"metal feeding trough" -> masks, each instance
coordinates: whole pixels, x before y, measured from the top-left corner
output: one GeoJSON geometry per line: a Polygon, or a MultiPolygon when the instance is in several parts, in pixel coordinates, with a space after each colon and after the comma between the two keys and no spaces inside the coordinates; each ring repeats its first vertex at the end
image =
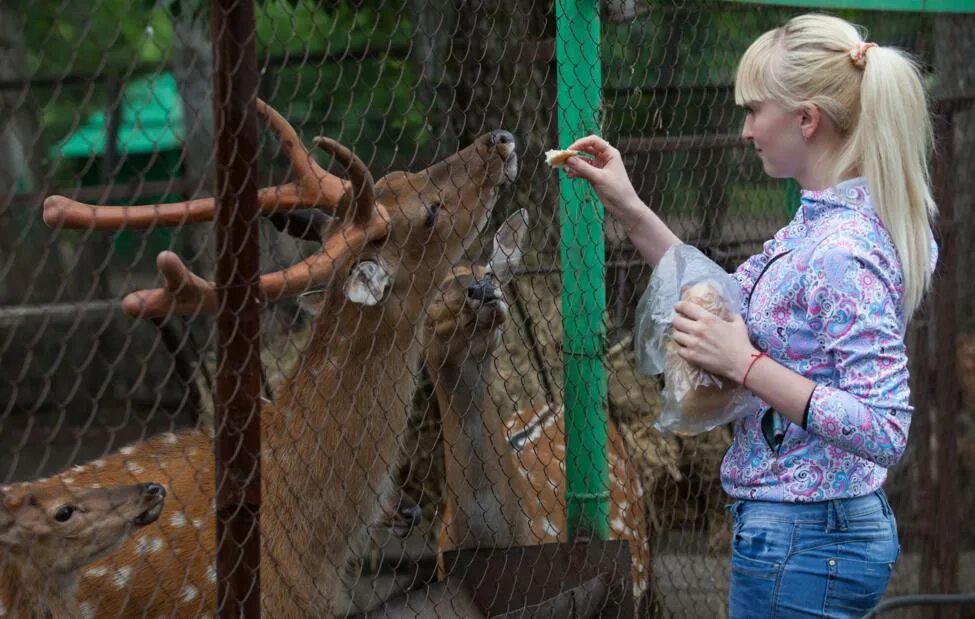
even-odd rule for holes
{"type": "Polygon", "coordinates": [[[630,574],[631,560],[628,541],[579,539],[572,542],[508,548],[486,548],[452,551],[444,554],[445,579],[402,594],[357,617],[368,619],[382,617],[457,618],[566,618],[611,617],[632,618],[635,612],[630,574]]]}

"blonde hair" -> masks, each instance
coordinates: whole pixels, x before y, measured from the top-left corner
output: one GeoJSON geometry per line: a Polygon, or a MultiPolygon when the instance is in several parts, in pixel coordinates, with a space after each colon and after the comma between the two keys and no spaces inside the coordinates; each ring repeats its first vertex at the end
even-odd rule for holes
{"type": "Polygon", "coordinates": [[[802,15],[759,37],[746,51],[738,67],[734,94],[738,105],[771,100],[793,111],[805,103],[814,103],[833,124],[844,141],[840,151],[831,161],[834,183],[844,179],[844,175],[855,173],[866,176],[876,211],[892,239],[903,271],[905,316],[909,318],[917,308],[931,280],[931,220],[938,213],[931,194],[928,161],[933,142],[931,121],[918,65],[905,52],[889,47],[866,46],[858,28],[843,19],[824,15],[802,15]]]}

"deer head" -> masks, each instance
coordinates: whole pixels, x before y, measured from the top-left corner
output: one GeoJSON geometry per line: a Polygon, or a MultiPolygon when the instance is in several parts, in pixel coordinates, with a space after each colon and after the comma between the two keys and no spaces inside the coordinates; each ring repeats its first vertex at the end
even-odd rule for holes
{"type": "MultiPolygon", "coordinates": [[[[316,238],[324,243],[321,252],[288,268],[260,277],[261,300],[269,301],[295,295],[333,279],[337,270],[345,268],[346,294],[349,300],[367,305],[377,305],[398,278],[402,281],[442,258],[455,258],[485,224],[500,186],[513,179],[517,171],[515,140],[508,131],[498,130],[482,135],[469,146],[420,173],[394,172],[375,182],[366,165],[347,148],[329,138],[315,138],[315,144],[327,151],[348,171],[349,181],[342,180],[321,168],[301,144],[294,129],[272,108],[258,99],[257,109],[277,134],[296,174],[295,182],[259,190],[258,197],[261,212],[272,217],[276,225],[303,238],[316,238]],[[350,266],[350,256],[360,255],[359,260],[350,266]],[[419,237],[426,242],[409,243],[419,237]]],[[[131,207],[83,204],[62,196],[49,196],[44,203],[44,221],[52,227],[113,229],[179,225],[213,219],[215,206],[213,197],[179,203],[131,207]]],[[[190,272],[176,254],[162,251],[156,262],[165,283],[164,288],[131,293],[123,301],[123,310],[135,317],[158,318],[171,314],[211,313],[217,310],[214,284],[190,272]]]]}
{"type": "Polygon", "coordinates": [[[439,286],[439,294],[428,310],[427,328],[431,335],[426,357],[431,364],[441,365],[448,356],[463,355],[480,360],[492,354],[500,343],[502,327],[508,318],[509,309],[501,290],[512,278],[521,261],[528,227],[527,211],[523,209],[508,218],[495,234],[489,253],[469,266],[455,266],[439,286]]]}
{"type": "Polygon", "coordinates": [[[48,485],[28,484],[3,495],[0,507],[0,545],[11,554],[31,562],[42,575],[60,574],[76,570],[106,555],[124,542],[137,529],[154,522],[162,511],[166,491],[163,486],[153,483],[114,487],[72,490],[58,482],[48,485]]]}

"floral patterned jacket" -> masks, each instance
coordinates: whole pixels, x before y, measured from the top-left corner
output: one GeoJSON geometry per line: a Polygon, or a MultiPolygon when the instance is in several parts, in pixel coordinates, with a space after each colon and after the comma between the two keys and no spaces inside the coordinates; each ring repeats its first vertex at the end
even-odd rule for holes
{"type": "MultiPolygon", "coordinates": [[[[903,284],[901,266],[892,241],[872,206],[865,179],[858,177],[821,192],[803,191],[801,205],[793,220],[764,245],[763,252],[748,259],[733,275],[741,286],[744,316],[753,344],[780,363],[818,383],[809,402],[806,429],[775,413],[771,416],[782,440],[769,443],[761,426],[766,407],[735,422],[732,443],[720,467],[724,491],[736,498],[786,502],[809,502],[866,495],[878,489],[886,479],[887,468],[898,462],[905,450],[911,418],[908,366],[905,342],[906,321],[902,304],[903,284]]],[[[933,246],[932,266],[938,249],[933,246]]]]}

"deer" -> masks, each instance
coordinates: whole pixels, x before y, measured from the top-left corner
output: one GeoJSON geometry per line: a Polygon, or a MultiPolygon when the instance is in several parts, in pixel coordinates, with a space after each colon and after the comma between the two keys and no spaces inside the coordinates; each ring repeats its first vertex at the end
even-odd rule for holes
{"type": "MultiPolygon", "coordinates": [[[[561,408],[550,406],[525,408],[504,420],[488,392],[494,360],[509,313],[502,290],[511,280],[522,259],[528,215],[523,211],[511,216],[494,236],[493,253],[468,267],[455,267],[439,287],[439,292],[427,315],[426,367],[437,399],[443,426],[447,501],[437,546],[440,554],[453,549],[507,547],[567,541],[565,522],[565,431],[561,408]]],[[[648,589],[651,569],[643,493],[636,470],[627,461],[624,443],[612,421],[608,421],[608,456],[610,460],[611,538],[628,540],[631,553],[633,595],[638,602],[648,589]]]]}
{"type": "Polygon", "coordinates": [[[95,488],[80,488],[67,477],[53,477],[6,486],[0,492],[0,585],[0,616],[34,619],[78,619],[92,616],[90,608],[77,602],[76,595],[80,570],[120,546],[138,530],[156,521],[162,511],[166,494],[164,487],[156,482],[95,488]]]}
{"type": "MultiPolygon", "coordinates": [[[[314,141],[348,171],[348,181],[328,173],[312,159],[288,121],[260,99],[256,108],[276,134],[297,175],[294,181],[257,192],[261,213],[279,218],[285,230],[322,243],[321,251],[283,270],[262,275],[258,286],[261,303],[305,293],[318,308],[309,340],[297,363],[261,410],[261,604],[266,617],[334,617],[347,603],[341,572],[356,538],[375,516],[391,482],[387,469],[405,425],[423,348],[419,326],[436,285],[486,225],[502,187],[518,173],[513,134],[500,129],[483,134],[465,148],[420,172],[392,172],[375,182],[367,166],[347,148],[326,137],[314,141]]],[[[152,461],[171,472],[172,514],[161,519],[164,547],[152,565],[134,564],[140,541],[133,540],[96,567],[134,566],[123,591],[103,579],[82,577],[78,594],[105,614],[192,617],[215,611],[213,445],[198,435],[173,434],[123,456],[135,462],[129,474],[137,478],[153,469],[152,461]],[[169,439],[175,447],[187,440],[197,451],[189,458],[157,450],[169,439]]],[[[61,195],[46,198],[43,218],[48,225],[96,229],[139,228],[211,220],[215,209],[213,198],[147,206],[117,207],[82,204],[61,195]]],[[[165,286],[131,293],[122,300],[122,309],[135,318],[153,318],[215,312],[218,301],[213,283],[191,272],[176,254],[163,251],[156,259],[165,286]]]]}

